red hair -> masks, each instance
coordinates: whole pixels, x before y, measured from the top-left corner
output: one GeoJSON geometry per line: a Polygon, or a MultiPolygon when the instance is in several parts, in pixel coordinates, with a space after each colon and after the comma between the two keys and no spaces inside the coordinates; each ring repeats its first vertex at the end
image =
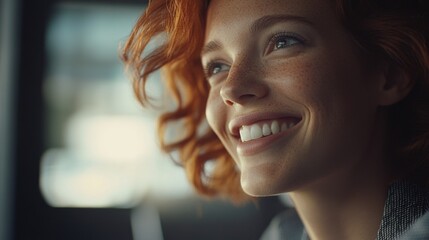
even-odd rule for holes
{"type": "MultiPolygon", "coordinates": [[[[163,80],[177,107],[172,111],[163,113],[158,120],[158,131],[161,148],[168,153],[178,152],[181,164],[186,170],[188,177],[198,192],[204,195],[226,195],[236,200],[247,198],[240,187],[239,175],[234,162],[212,130],[208,128],[204,114],[209,88],[205,80],[200,60],[200,53],[204,39],[205,23],[208,1],[197,0],[152,0],[136,24],[123,50],[122,58],[133,74],[133,83],[135,94],[142,105],[150,105],[151,100],[147,93],[146,85],[149,75],[162,68],[164,74],[163,80]],[[180,139],[172,140],[166,138],[166,128],[175,123],[181,123],[180,139]],[[165,42],[146,55],[143,54],[150,41],[159,35],[165,36],[165,42]],[[208,162],[213,162],[211,171],[207,171],[208,162]]],[[[424,0],[407,1],[403,0],[382,1],[378,0],[336,0],[337,13],[341,20],[365,51],[394,65],[415,81],[415,86],[407,98],[390,109],[390,131],[393,140],[391,146],[399,149],[395,155],[400,156],[392,160],[393,169],[407,169],[401,173],[409,177],[422,169],[426,171],[429,169],[429,107],[429,89],[428,8],[424,0]]]]}
{"type": "Polygon", "coordinates": [[[172,98],[177,106],[176,110],[162,114],[158,121],[158,134],[162,150],[168,153],[178,151],[181,165],[185,168],[188,178],[199,193],[210,196],[219,195],[227,195],[238,201],[246,197],[240,188],[239,177],[234,163],[220,141],[211,129],[206,127],[205,110],[209,87],[205,78],[200,59],[200,54],[204,38],[205,16],[208,2],[191,0],[154,0],[149,2],[148,7],[136,24],[124,48],[123,59],[132,72],[133,76],[133,85],[135,94],[143,106],[151,103],[145,88],[149,75],[162,68],[164,74],[163,79],[172,98]],[[161,34],[165,34],[166,39],[164,43],[146,56],[142,58],[142,54],[152,39],[161,34]],[[166,131],[169,125],[180,122],[183,130],[176,132],[182,134],[180,139],[172,141],[166,137],[166,131]],[[209,162],[213,162],[211,171],[206,170],[209,162]]]}

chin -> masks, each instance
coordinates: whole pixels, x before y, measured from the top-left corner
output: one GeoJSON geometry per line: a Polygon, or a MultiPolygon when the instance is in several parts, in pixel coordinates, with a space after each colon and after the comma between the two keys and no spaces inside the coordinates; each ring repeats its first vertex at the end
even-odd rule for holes
{"type": "Polygon", "coordinates": [[[241,180],[241,185],[244,192],[249,195],[255,197],[261,197],[277,195],[284,193],[289,192],[294,189],[285,181],[276,181],[272,176],[268,176],[268,180],[263,177],[258,177],[254,175],[250,177],[246,177],[246,175],[242,175],[241,180]]]}
{"type": "Polygon", "coordinates": [[[262,168],[260,165],[259,168],[241,168],[241,187],[246,194],[256,197],[261,197],[277,195],[296,191],[303,188],[310,183],[316,178],[318,173],[310,172],[297,166],[282,167],[278,165],[271,165],[273,166],[262,168]]]}

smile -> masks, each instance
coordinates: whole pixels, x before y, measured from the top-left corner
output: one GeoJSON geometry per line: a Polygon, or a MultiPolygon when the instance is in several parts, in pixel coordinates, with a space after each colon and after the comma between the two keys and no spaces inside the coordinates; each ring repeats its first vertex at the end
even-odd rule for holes
{"type": "Polygon", "coordinates": [[[273,120],[261,122],[250,125],[244,125],[240,128],[239,132],[240,138],[242,142],[246,142],[262,138],[267,136],[274,135],[278,134],[287,130],[295,126],[299,120],[291,118],[286,119],[278,120],[273,120]]]}

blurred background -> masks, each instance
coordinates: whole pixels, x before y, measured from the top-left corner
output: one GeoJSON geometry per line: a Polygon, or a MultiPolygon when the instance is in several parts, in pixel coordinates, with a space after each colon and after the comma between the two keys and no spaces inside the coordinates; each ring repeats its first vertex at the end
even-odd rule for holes
{"type": "MultiPolygon", "coordinates": [[[[21,239],[51,240],[86,239],[120,240],[219,239],[258,239],[274,215],[285,208],[278,198],[264,198],[257,202],[236,206],[224,200],[208,200],[197,196],[190,187],[181,168],[175,165],[169,157],[159,151],[155,137],[155,121],[158,111],[140,108],[133,96],[131,86],[119,58],[120,46],[126,39],[138,17],[146,7],[146,1],[138,0],[1,0],[0,15],[0,240],[21,239]]],[[[151,91],[156,97],[163,98],[163,92],[157,80],[159,76],[155,74],[150,85],[151,91]]]]}

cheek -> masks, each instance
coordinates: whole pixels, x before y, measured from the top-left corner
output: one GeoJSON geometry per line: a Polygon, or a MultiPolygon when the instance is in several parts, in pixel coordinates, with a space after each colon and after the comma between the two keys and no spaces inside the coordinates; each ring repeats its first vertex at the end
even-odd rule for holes
{"type": "Polygon", "coordinates": [[[330,99],[335,88],[339,88],[338,83],[334,83],[337,79],[332,78],[337,74],[332,74],[331,69],[327,66],[319,63],[320,58],[318,58],[311,56],[307,56],[284,64],[280,64],[272,69],[272,75],[266,77],[274,80],[275,86],[272,90],[277,91],[282,91],[277,95],[281,95],[286,98],[290,98],[290,100],[308,107],[309,103],[317,104],[330,99]],[[315,62],[315,58],[319,60],[315,62]]]}
{"type": "Polygon", "coordinates": [[[227,132],[227,118],[228,114],[227,107],[220,96],[219,91],[211,90],[208,98],[206,107],[206,111],[205,111],[208,124],[221,141],[224,147],[237,164],[239,166],[238,158],[235,151],[227,132]]]}
{"type": "Polygon", "coordinates": [[[325,54],[316,54],[312,55],[308,55],[288,65],[281,70],[280,76],[289,76],[282,83],[282,89],[289,92],[290,96],[293,96],[294,100],[307,106],[316,109],[330,108],[338,104],[342,105],[356,97],[359,98],[358,92],[362,91],[362,79],[355,75],[360,71],[349,66],[356,66],[356,63],[350,63],[335,61],[335,59],[327,58],[325,54]]]}
{"type": "Polygon", "coordinates": [[[205,113],[209,125],[218,136],[219,137],[221,137],[221,132],[226,121],[226,115],[224,105],[218,93],[219,91],[215,92],[214,90],[210,90],[209,96],[207,101],[205,113]]]}
{"type": "Polygon", "coordinates": [[[333,135],[340,134],[349,122],[359,118],[355,116],[356,111],[366,115],[364,111],[356,110],[368,107],[366,103],[368,86],[365,85],[356,63],[335,61],[335,59],[327,59],[326,55],[317,54],[315,55],[308,55],[304,58],[296,59],[293,64],[286,65],[283,69],[279,70],[279,74],[277,75],[276,88],[283,92],[282,96],[287,96],[291,101],[295,102],[303,108],[307,117],[308,131],[305,135],[316,135],[337,129],[338,133],[334,131],[333,135]]]}

